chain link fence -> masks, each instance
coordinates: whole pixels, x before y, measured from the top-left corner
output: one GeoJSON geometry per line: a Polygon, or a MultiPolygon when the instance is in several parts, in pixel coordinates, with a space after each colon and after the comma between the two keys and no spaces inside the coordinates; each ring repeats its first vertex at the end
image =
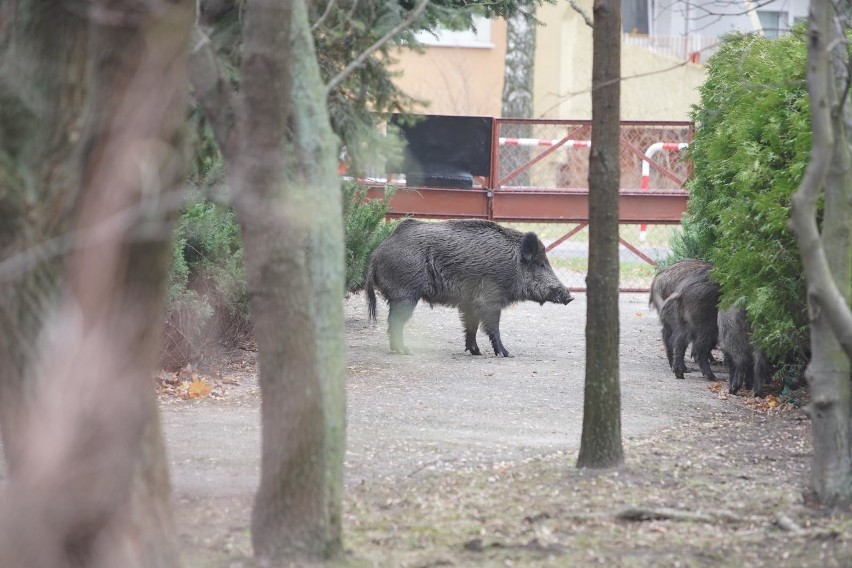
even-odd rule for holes
{"type": "MultiPolygon", "coordinates": [[[[527,188],[535,189],[588,188],[588,165],[592,125],[587,121],[563,121],[546,123],[499,118],[498,187],[518,189],[527,188]],[[561,146],[554,148],[565,137],[568,141],[561,146]],[[522,172],[522,167],[531,162],[535,162],[522,172]]],[[[678,149],[677,144],[689,144],[692,126],[688,123],[627,123],[622,124],[620,161],[621,171],[620,188],[641,190],[644,184],[649,191],[679,189],[688,175],[688,163],[683,158],[683,148],[678,149]],[[647,162],[647,180],[643,185],[643,161],[647,162]],[[647,154],[650,160],[642,160],[647,154]]]]}
{"type": "MultiPolygon", "coordinates": [[[[681,230],[680,225],[662,224],[649,225],[645,241],[640,240],[640,224],[621,224],[619,235],[620,290],[625,291],[644,291],[648,290],[656,269],[654,263],[668,256],[670,239],[681,230]]],[[[539,236],[547,249],[548,257],[553,268],[564,284],[573,290],[585,290],[588,267],[589,235],[586,223],[500,223],[506,226],[525,232],[532,231],[539,236]]]]}
{"type": "MultiPolygon", "coordinates": [[[[547,123],[508,119],[498,119],[499,136],[497,189],[530,190],[588,189],[588,164],[591,141],[591,123],[587,121],[563,121],[547,123]]],[[[692,125],[688,123],[665,123],[625,122],[621,128],[620,170],[620,186],[623,191],[667,191],[681,189],[689,173],[689,164],[684,158],[684,152],[691,138],[692,125]]],[[[620,287],[624,291],[649,289],[655,270],[655,262],[668,257],[670,239],[681,230],[678,224],[622,224],[619,231],[620,287]]],[[[536,232],[545,244],[551,264],[564,283],[571,289],[584,290],[588,264],[588,226],[584,223],[567,223],[538,222],[507,224],[520,230],[536,232]]]]}

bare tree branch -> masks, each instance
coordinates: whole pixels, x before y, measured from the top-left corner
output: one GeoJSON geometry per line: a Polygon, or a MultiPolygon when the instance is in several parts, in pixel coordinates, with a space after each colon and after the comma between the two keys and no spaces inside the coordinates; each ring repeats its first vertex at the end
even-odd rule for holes
{"type": "Polygon", "coordinates": [[[584,9],[577,4],[576,0],[569,0],[570,6],[581,16],[588,27],[594,28],[594,24],[592,19],[584,9]]]}
{"type": "Polygon", "coordinates": [[[428,5],[430,0],[421,0],[421,2],[411,11],[407,17],[357,57],[339,73],[329,81],[325,88],[326,96],[349,75],[356,69],[361,66],[366,59],[373,53],[401,32],[408,28],[423,12],[428,5]]]}
{"type": "Polygon", "coordinates": [[[311,27],[311,31],[314,32],[320,27],[330,14],[332,9],[336,3],[336,0],[329,0],[325,10],[323,13],[311,27]]]}

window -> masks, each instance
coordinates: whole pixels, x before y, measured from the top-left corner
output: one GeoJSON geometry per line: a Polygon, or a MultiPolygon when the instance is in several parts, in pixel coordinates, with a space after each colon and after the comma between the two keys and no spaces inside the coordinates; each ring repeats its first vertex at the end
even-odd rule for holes
{"type": "Polygon", "coordinates": [[[433,33],[424,31],[417,34],[417,40],[423,44],[429,46],[456,47],[485,48],[492,48],[493,44],[491,41],[491,21],[482,17],[476,16],[473,19],[476,32],[472,29],[455,31],[439,28],[433,33]]]}
{"type": "Polygon", "coordinates": [[[764,36],[771,38],[777,38],[780,33],[788,31],[788,17],[786,12],[770,11],[764,11],[758,10],[757,15],[761,25],[764,36]]]}

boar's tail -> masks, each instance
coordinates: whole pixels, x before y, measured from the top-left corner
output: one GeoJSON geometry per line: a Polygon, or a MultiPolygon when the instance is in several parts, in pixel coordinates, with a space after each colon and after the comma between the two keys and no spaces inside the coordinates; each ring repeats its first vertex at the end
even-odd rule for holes
{"type": "Polygon", "coordinates": [[[681,294],[678,292],[673,292],[663,303],[660,309],[659,315],[661,320],[665,321],[667,318],[669,319],[674,316],[677,312],[681,294]]]}
{"type": "Polygon", "coordinates": [[[368,321],[377,322],[376,311],[376,296],[374,288],[374,272],[372,263],[369,268],[366,280],[366,291],[368,302],[368,321]]]}

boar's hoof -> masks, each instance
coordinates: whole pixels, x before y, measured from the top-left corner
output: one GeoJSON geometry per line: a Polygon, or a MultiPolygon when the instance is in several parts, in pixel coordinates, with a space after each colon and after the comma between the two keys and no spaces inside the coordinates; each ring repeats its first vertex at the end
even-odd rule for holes
{"type": "Polygon", "coordinates": [[[391,352],[404,355],[412,355],[412,352],[407,347],[403,346],[399,347],[400,346],[392,346],[391,348],[391,352]]]}
{"type": "Polygon", "coordinates": [[[481,355],[481,352],[478,346],[479,345],[474,344],[466,346],[465,351],[469,351],[472,355],[481,355]]]}

